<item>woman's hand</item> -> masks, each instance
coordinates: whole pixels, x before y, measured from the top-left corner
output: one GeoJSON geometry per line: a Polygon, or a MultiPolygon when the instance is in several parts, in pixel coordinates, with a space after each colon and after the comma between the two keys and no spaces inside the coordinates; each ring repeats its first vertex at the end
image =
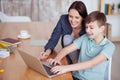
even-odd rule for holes
{"type": "Polygon", "coordinates": [[[54,66],[51,70],[51,72],[58,74],[62,74],[68,72],[68,68],[70,68],[66,65],[63,65],[59,66],[54,66]]]}
{"type": "Polygon", "coordinates": [[[44,60],[47,59],[51,52],[51,49],[47,49],[46,51],[40,53],[40,60],[44,60]]]}
{"type": "Polygon", "coordinates": [[[50,53],[45,52],[41,52],[40,55],[40,60],[44,60],[47,59],[50,54],[50,53]]]}

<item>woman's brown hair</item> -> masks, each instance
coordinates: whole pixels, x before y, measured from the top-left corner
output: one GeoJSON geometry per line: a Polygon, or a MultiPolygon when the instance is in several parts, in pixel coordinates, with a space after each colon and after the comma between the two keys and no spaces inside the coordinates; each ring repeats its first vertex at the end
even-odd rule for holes
{"type": "Polygon", "coordinates": [[[86,18],[88,14],[87,15],[87,10],[85,4],[81,1],[76,1],[72,3],[68,10],[68,12],[72,9],[73,9],[77,10],[80,16],[82,16],[83,20],[84,19],[86,18]]]}

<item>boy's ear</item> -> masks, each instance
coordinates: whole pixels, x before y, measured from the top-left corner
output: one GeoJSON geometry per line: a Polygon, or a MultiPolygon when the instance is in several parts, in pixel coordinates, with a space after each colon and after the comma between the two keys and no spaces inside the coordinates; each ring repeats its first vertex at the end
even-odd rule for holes
{"type": "Polygon", "coordinates": [[[101,25],[101,29],[104,33],[105,29],[105,25],[103,25],[102,27],[101,25]]]}

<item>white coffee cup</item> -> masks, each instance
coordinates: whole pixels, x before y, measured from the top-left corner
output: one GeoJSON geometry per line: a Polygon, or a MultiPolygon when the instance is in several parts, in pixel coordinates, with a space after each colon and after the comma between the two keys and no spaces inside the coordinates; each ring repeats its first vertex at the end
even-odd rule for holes
{"type": "Polygon", "coordinates": [[[20,32],[20,36],[23,37],[27,37],[29,35],[27,30],[21,30],[20,32]]]}

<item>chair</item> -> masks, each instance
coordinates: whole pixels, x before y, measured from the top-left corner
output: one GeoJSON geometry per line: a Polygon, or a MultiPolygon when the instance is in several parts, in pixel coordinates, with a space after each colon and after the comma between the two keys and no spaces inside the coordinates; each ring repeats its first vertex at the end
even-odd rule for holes
{"type": "Polygon", "coordinates": [[[105,80],[111,80],[111,68],[112,62],[112,58],[110,58],[108,64],[106,68],[104,79],[105,80]]]}
{"type": "MultiPolygon", "coordinates": [[[[105,80],[111,80],[111,68],[112,62],[112,58],[110,58],[106,68],[104,79],[105,80]]],[[[111,39],[111,24],[109,23],[107,23],[106,26],[105,32],[104,32],[107,38],[110,39],[111,39]]]]}

